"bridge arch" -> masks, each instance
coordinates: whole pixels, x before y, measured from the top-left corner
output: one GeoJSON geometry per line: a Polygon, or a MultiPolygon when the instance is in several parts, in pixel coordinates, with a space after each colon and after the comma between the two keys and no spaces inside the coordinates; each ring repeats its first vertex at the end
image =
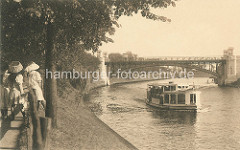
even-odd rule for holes
{"type": "Polygon", "coordinates": [[[157,65],[152,65],[138,66],[134,67],[124,68],[125,69],[121,71],[128,71],[129,69],[134,70],[144,68],[156,67],[167,66],[174,66],[183,68],[194,69],[198,71],[206,73],[212,75],[214,77],[219,77],[219,74],[215,72],[205,69],[202,68],[194,65],[190,65],[184,64],[186,65],[180,64],[155,64],[157,65]]]}
{"type": "Polygon", "coordinates": [[[116,73],[118,69],[121,69],[120,72],[124,72],[124,71],[128,72],[131,68],[132,73],[135,70],[143,68],[159,67],[164,66],[173,66],[189,69],[194,69],[198,71],[206,73],[217,79],[218,79],[220,75],[216,72],[211,71],[206,69],[204,69],[198,66],[194,65],[186,64],[172,63],[169,63],[165,64],[150,64],[146,65],[148,64],[142,65],[116,65],[119,67],[115,68],[117,67],[110,68],[114,70],[110,70],[114,73],[116,73]]]}

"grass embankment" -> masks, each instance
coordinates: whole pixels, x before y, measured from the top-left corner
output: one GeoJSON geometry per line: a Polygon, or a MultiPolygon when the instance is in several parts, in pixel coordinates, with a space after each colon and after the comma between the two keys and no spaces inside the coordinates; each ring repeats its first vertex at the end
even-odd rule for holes
{"type": "MultiPolygon", "coordinates": [[[[92,113],[88,107],[84,103],[84,99],[87,95],[88,91],[97,87],[105,86],[103,85],[105,84],[96,82],[88,85],[82,92],[71,87],[67,86],[63,86],[60,90],[64,91],[61,95],[58,100],[57,112],[58,116],[58,128],[50,130],[50,142],[49,140],[51,150],[73,150],[77,149],[90,150],[113,150],[117,149],[121,150],[136,149],[133,145],[119,135],[104,123],[92,113]]],[[[25,128],[23,124],[19,137],[19,141],[18,145],[20,150],[26,150],[31,142],[30,132],[31,134],[31,128],[25,128]]]]}
{"type": "Polygon", "coordinates": [[[83,101],[84,97],[82,93],[75,89],[68,89],[68,91],[71,91],[66,97],[64,96],[58,100],[58,129],[52,129],[50,136],[51,140],[50,149],[66,150],[67,149],[71,150],[76,149],[87,149],[91,150],[95,149],[99,150],[104,149],[102,150],[113,149],[136,149],[135,147],[119,135],[94,115],[87,106],[85,106],[83,101]]]}

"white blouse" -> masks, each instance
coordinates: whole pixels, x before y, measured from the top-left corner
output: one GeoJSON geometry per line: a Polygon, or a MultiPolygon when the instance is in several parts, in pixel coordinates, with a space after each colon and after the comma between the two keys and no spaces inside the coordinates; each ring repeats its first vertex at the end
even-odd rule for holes
{"type": "Polygon", "coordinates": [[[33,71],[29,72],[29,77],[28,75],[29,79],[29,85],[34,89],[38,88],[36,86],[40,87],[38,83],[42,81],[42,79],[40,73],[36,71],[33,71]]]}

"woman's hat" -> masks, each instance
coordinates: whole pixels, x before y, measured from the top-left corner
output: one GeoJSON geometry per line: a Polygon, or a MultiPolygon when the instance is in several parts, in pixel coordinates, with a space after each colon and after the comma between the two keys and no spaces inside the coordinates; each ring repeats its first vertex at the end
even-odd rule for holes
{"type": "Polygon", "coordinates": [[[23,67],[21,63],[18,61],[12,61],[9,65],[9,67],[8,72],[13,73],[20,73],[18,72],[22,71],[23,67]]]}
{"type": "Polygon", "coordinates": [[[39,64],[38,66],[35,62],[31,62],[31,64],[26,67],[25,71],[29,72],[34,71],[38,69],[39,69],[39,64]]]}

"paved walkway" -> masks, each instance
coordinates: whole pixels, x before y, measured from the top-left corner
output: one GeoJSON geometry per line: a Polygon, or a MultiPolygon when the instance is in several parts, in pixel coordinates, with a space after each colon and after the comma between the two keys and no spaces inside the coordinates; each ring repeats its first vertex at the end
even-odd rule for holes
{"type": "Polygon", "coordinates": [[[17,145],[18,141],[18,137],[20,133],[20,128],[23,122],[23,118],[21,113],[19,112],[15,117],[15,119],[11,121],[9,118],[2,120],[2,119],[0,120],[1,124],[0,137],[1,137],[0,142],[0,150],[13,150],[18,149],[17,145]]]}

